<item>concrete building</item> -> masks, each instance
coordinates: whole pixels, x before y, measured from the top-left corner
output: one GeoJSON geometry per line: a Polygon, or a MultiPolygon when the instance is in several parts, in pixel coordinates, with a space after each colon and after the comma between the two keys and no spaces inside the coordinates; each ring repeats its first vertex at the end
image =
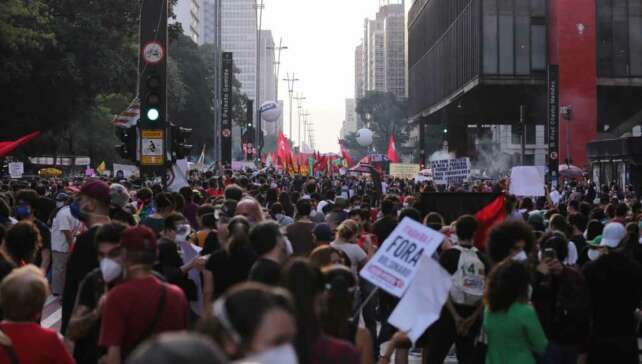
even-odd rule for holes
{"type": "Polygon", "coordinates": [[[356,112],[356,99],[345,99],[345,116],[340,133],[340,137],[343,139],[349,134],[357,131],[359,127],[358,122],[358,116],[356,112]]]}
{"type": "Polygon", "coordinates": [[[275,69],[275,49],[274,51],[275,44],[271,30],[261,30],[261,35],[260,39],[261,43],[260,49],[261,53],[260,57],[261,67],[260,73],[261,77],[260,84],[260,100],[261,104],[267,101],[275,101],[276,97],[276,91],[277,83],[275,69]]]}
{"type": "Polygon", "coordinates": [[[203,22],[204,16],[204,0],[179,0],[174,8],[176,16],[176,22],[181,23],[184,34],[191,38],[196,44],[201,45],[204,43],[204,26],[203,22]]]}
{"type": "Polygon", "coordinates": [[[362,43],[355,51],[355,97],[361,97],[368,91],[391,92],[400,97],[404,97],[406,93],[405,69],[406,65],[405,56],[405,20],[403,3],[388,3],[381,6],[374,19],[364,19],[364,37],[362,43]]]}
{"type": "Polygon", "coordinates": [[[203,0],[203,16],[202,20],[203,28],[203,44],[216,44],[216,23],[217,19],[216,14],[217,0],[203,0]]]}
{"type": "Polygon", "coordinates": [[[257,28],[255,0],[219,0],[222,1],[221,7],[222,27],[222,47],[223,51],[233,53],[235,67],[240,71],[236,76],[241,83],[241,92],[247,95],[251,99],[256,100],[256,75],[257,43],[257,28]]]}

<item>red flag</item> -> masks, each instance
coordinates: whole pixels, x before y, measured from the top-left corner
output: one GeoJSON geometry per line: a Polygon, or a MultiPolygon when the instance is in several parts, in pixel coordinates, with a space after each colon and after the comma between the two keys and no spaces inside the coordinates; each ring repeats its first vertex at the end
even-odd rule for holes
{"type": "Polygon", "coordinates": [[[353,160],[349,153],[349,152],[342,144],[340,140],[339,139],[339,143],[341,151],[342,158],[345,160],[348,166],[349,167],[353,165],[353,160]]]}
{"type": "Polygon", "coordinates": [[[497,224],[502,222],[506,219],[505,202],[506,196],[503,194],[499,196],[492,202],[475,214],[475,218],[479,221],[479,227],[475,236],[475,246],[484,252],[486,240],[490,228],[497,224]]]}
{"type": "Polygon", "coordinates": [[[37,131],[30,134],[24,136],[15,141],[0,142],[0,158],[5,156],[12,152],[19,147],[27,143],[35,138],[40,135],[40,131],[37,131]]]}
{"type": "Polygon", "coordinates": [[[292,154],[291,149],[287,140],[282,131],[279,135],[276,148],[276,155],[278,160],[281,165],[286,166],[289,158],[291,158],[292,154]]]}
{"type": "Polygon", "coordinates": [[[387,154],[389,160],[393,163],[399,163],[400,159],[396,151],[394,136],[391,134],[388,147],[387,154]]]}

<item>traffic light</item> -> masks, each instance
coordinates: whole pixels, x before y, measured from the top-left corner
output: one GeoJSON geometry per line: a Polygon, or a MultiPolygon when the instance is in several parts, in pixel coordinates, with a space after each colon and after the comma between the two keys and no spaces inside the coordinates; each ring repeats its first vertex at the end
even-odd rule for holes
{"type": "Polygon", "coordinates": [[[166,100],[165,81],[160,72],[154,71],[148,71],[143,79],[143,83],[141,85],[141,114],[143,122],[143,126],[149,128],[162,127],[165,122],[165,112],[166,108],[165,104],[166,100]]]}
{"type": "Polygon", "coordinates": [[[137,135],[135,127],[128,128],[124,128],[118,127],[116,130],[116,135],[121,142],[122,143],[114,147],[121,158],[135,162],[137,161],[137,135]]]}
{"type": "Polygon", "coordinates": [[[171,136],[172,152],[175,160],[185,159],[189,154],[193,146],[187,143],[192,133],[192,129],[186,128],[171,124],[171,136]]]}

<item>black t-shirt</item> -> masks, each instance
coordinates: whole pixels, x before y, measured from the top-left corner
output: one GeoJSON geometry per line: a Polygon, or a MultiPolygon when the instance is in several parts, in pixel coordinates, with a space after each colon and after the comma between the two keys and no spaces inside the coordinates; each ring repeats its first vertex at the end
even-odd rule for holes
{"type": "Polygon", "coordinates": [[[97,255],[97,249],[94,240],[99,226],[95,226],[77,237],[74,246],[67,263],[65,286],[63,294],[61,333],[65,333],[72,311],[79,285],[86,275],[99,266],[97,255]]]}
{"type": "MultiPolygon", "coordinates": [[[[100,332],[101,321],[99,318],[91,327],[87,336],[77,340],[75,343],[73,355],[78,364],[94,364],[98,362],[98,358],[105,353],[104,348],[100,348],[97,344],[100,332]]],[[[106,286],[99,268],[93,270],[80,282],[77,299],[77,305],[82,305],[92,310],[96,308],[101,297],[106,291],[106,286]]]]}
{"type": "Polygon", "coordinates": [[[132,214],[119,207],[114,207],[110,209],[110,219],[118,221],[123,222],[131,226],[135,226],[137,223],[132,214]]]}
{"type": "Polygon", "coordinates": [[[210,254],[216,251],[220,250],[221,247],[219,242],[218,237],[215,231],[210,231],[207,236],[203,245],[203,249],[201,250],[200,255],[203,256],[210,254]]]}
{"type": "Polygon", "coordinates": [[[243,282],[248,278],[250,270],[256,259],[255,253],[248,249],[244,249],[234,254],[228,254],[227,250],[218,250],[211,255],[206,264],[206,269],[212,272],[214,279],[214,287],[213,298],[219,298],[227,289],[235,284],[243,282]]]}
{"type": "Polygon", "coordinates": [[[40,266],[42,262],[42,258],[41,253],[42,250],[47,250],[51,251],[51,232],[48,226],[44,223],[38,219],[34,219],[33,222],[38,229],[41,236],[41,240],[42,246],[38,250],[34,262],[35,266],[40,266]]]}
{"type": "Polygon", "coordinates": [[[385,240],[392,232],[396,227],[398,222],[394,217],[390,216],[385,216],[373,223],[373,232],[378,238],[379,245],[383,244],[385,240]]]}
{"type": "Polygon", "coordinates": [[[281,266],[277,263],[272,260],[263,258],[259,258],[254,264],[251,269],[249,275],[249,280],[258,282],[273,286],[279,285],[281,266]]]}
{"type": "Polygon", "coordinates": [[[631,259],[621,253],[611,253],[586,264],[583,269],[591,300],[593,325],[592,335],[602,338],[611,337],[631,336],[635,335],[635,321],[633,315],[634,310],[638,307],[642,298],[642,267],[631,259]]]}
{"type": "Polygon", "coordinates": [[[586,251],[587,244],[585,239],[583,235],[582,234],[578,234],[571,237],[570,240],[571,241],[575,244],[578,255],[578,259],[577,263],[579,266],[583,266],[588,260],[588,257],[585,251],[586,251]]]}
{"type": "Polygon", "coordinates": [[[56,207],[55,201],[50,198],[44,197],[40,197],[36,202],[35,211],[35,215],[38,220],[44,221],[48,221],[56,207]]]}
{"type": "Polygon", "coordinates": [[[10,274],[12,270],[16,268],[16,266],[12,263],[2,254],[0,254],[0,282],[8,275],[10,274]]]}

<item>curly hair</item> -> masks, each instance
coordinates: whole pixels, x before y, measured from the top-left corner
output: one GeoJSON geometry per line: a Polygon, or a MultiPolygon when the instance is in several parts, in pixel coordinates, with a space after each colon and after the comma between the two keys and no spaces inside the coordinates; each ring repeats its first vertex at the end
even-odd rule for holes
{"type": "Polygon", "coordinates": [[[507,311],[513,303],[518,301],[523,302],[528,300],[529,273],[525,264],[511,260],[505,260],[495,266],[489,275],[484,295],[484,301],[490,312],[498,312],[507,311]]]}

